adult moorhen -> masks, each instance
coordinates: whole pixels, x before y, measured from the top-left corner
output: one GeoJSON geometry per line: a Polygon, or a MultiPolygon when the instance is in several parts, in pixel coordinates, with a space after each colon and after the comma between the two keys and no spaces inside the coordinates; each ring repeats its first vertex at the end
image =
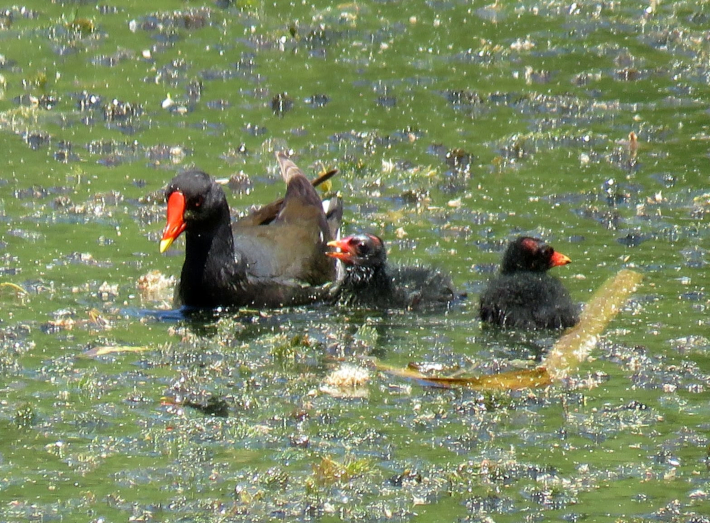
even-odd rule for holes
{"type": "Polygon", "coordinates": [[[183,231],[186,235],[186,252],[180,280],[176,288],[174,298],[176,306],[209,308],[233,306],[247,306],[271,308],[308,303],[324,298],[328,292],[317,286],[330,281],[335,277],[335,262],[325,255],[325,248],[342,216],[342,206],[338,198],[329,209],[330,223],[317,192],[298,167],[282,153],[276,153],[277,158],[287,189],[283,200],[275,202],[231,224],[227,199],[221,187],[212,177],[201,171],[191,170],[175,176],[166,190],[167,220],[160,246],[160,252],[164,253],[183,231]]]}
{"type": "Polygon", "coordinates": [[[500,274],[491,279],[480,298],[480,318],[485,322],[511,328],[527,330],[549,328],[564,328],[574,326],[579,320],[579,309],[572,301],[568,292],[560,281],[547,273],[550,268],[571,263],[570,258],[556,251],[540,239],[529,237],[520,237],[510,243],[504,254],[501,266],[500,274]]]}
{"type": "Polygon", "coordinates": [[[333,301],[339,305],[383,309],[419,309],[446,306],[458,296],[449,276],[436,269],[419,266],[391,267],[386,262],[387,255],[385,246],[381,238],[371,234],[357,234],[327,243],[338,250],[327,252],[328,256],[341,260],[344,265],[344,273],[335,284],[331,293],[333,301]]]}

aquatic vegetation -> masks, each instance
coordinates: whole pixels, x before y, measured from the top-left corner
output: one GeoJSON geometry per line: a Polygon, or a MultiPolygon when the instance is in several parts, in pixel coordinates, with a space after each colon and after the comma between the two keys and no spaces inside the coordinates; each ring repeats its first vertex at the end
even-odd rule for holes
{"type": "Polygon", "coordinates": [[[97,520],[263,521],[268,520],[382,521],[593,520],[703,519],[707,496],[707,283],[708,196],[707,192],[708,16],[699,2],[589,3],[352,2],[337,5],[220,0],[196,7],[122,2],[89,6],[34,1],[0,9],[0,135],[5,163],[0,178],[0,374],[2,378],[0,520],[74,519],[79,512],[97,520]],[[174,283],[164,276],[178,272],[185,244],[175,241],[176,256],[155,254],[164,218],[164,186],[177,172],[201,167],[221,178],[235,218],[281,193],[272,158],[274,149],[291,149],[309,177],[328,165],[341,170],[330,189],[343,193],[348,230],[370,230],[387,240],[393,263],[440,265],[471,298],[449,311],[426,313],[310,309],[217,311],[198,314],[168,309],[174,283]],[[575,301],[589,303],[593,291],[621,269],[643,272],[644,283],[614,320],[596,333],[595,349],[551,384],[539,367],[554,360],[557,334],[483,331],[477,320],[476,299],[509,238],[522,234],[543,235],[575,260],[563,278],[575,301]],[[419,386],[434,377],[463,380],[476,375],[496,391],[419,386]],[[381,372],[372,362],[406,371],[418,382],[381,372]]]}

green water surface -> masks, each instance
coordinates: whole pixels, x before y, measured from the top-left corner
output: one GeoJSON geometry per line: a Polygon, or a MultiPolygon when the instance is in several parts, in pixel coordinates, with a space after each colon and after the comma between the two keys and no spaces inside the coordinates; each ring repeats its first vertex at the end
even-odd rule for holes
{"type": "Polygon", "coordinates": [[[0,300],[0,521],[66,521],[709,521],[710,342],[708,338],[708,112],[710,105],[710,12],[706,2],[507,2],[391,0],[350,2],[43,2],[0,5],[0,281],[0,300]],[[148,296],[137,285],[150,270],[177,276],[182,263],[182,240],[163,257],[157,251],[165,214],[161,190],[174,174],[190,166],[242,182],[226,190],[236,213],[283,194],[272,152],[287,148],[309,176],[332,166],[341,170],[332,187],[345,197],[345,232],[369,230],[387,239],[392,262],[435,264],[449,271],[469,297],[449,311],[425,314],[315,309],[277,312],[248,311],[192,321],[154,316],[169,307],[170,291],[148,296]],[[482,328],[477,319],[477,297],[508,239],[519,234],[542,236],[574,262],[555,271],[579,303],[623,267],[642,271],[645,282],[608,329],[574,379],[540,390],[513,393],[434,390],[371,370],[372,359],[397,367],[424,361],[478,375],[534,365],[559,334],[504,333],[482,328]],[[324,377],[344,363],[370,370],[365,397],[335,397],[323,390],[324,377]],[[190,406],[209,404],[209,397],[223,405],[220,417],[190,406]],[[92,357],[94,347],[140,348],[92,357]]]}

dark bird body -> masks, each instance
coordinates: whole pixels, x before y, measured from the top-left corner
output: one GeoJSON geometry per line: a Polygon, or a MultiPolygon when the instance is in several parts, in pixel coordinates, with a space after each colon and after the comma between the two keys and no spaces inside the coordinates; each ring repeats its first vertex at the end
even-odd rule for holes
{"type": "MultiPolygon", "coordinates": [[[[175,304],[202,308],[249,306],[271,308],[308,303],[322,298],[326,292],[318,286],[332,280],[335,275],[335,263],[325,255],[326,245],[336,224],[329,223],[320,198],[312,185],[294,163],[281,153],[277,157],[287,189],[283,200],[272,203],[232,224],[225,193],[212,177],[201,171],[188,171],[175,177],[167,187],[168,217],[160,247],[163,253],[184,230],[186,237],[185,258],[175,296],[175,304]]],[[[332,220],[339,222],[342,211],[338,202],[331,211],[332,220]]]]}
{"type": "Polygon", "coordinates": [[[418,309],[436,307],[445,307],[457,297],[451,278],[446,274],[436,269],[418,266],[390,266],[386,260],[386,250],[381,238],[368,234],[360,234],[329,242],[330,246],[340,250],[328,253],[329,256],[340,259],[344,265],[344,273],[334,285],[332,296],[334,302],[342,306],[384,309],[418,309]]]}
{"type": "Polygon", "coordinates": [[[500,274],[491,279],[480,298],[480,317],[482,321],[504,327],[526,330],[549,328],[550,329],[572,327],[579,321],[578,307],[573,303],[567,290],[559,280],[547,273],[550,268],[570,263],[570,259],[565,255],[555,252],[553,248],[539,239],[527,237],[520,237],[509,244],[503,257],[500,274]]]}

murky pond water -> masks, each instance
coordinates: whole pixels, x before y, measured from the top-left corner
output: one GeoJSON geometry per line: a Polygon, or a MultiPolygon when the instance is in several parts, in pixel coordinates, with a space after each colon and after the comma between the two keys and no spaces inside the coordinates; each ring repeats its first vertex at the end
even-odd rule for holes
{"type": "Polygon", "coordinates": [[[708,138],[710,12],[698,2],[575,3],[419,1],[268,3],[224,0],[174,11],[172,2],[0,4],[0,146],[5,161],[0,176],[0,390],[0,519],[6,521],[239,521],[281,520],[516,521],[706,521],[709,516],[710,346],[708,335],[708,138]],[[288,147],[309,176],[331,166],[341,169],[333,188],[345,196],[345,231],[370,230],[387,239],[392,262],[435,264],[446,269],[469,298],[445,313],[382,313],[321,308],[184,319],[168,312],[171,294],[142,291],[139,283],[153,270],[168,276],[179,274],[184,243],[160,257],[157,246],[164,220],[163,186],[175,173],[193,165],[226,179],[231,207],[240,214],[283,193],[272,151],[288,147]],[[546,389],[510,393],[431,389],[372,370],[372,359],[400,368],[414,361],[479,375],[535,365],[558,333],[528,335],[483,329],[477,319],[477,297],[508,239],[522,232],[542,236],[574,261],[555,271],[580,303],[622,267],[642,271],[645,283],[609,328],[575,378],[546,389]],[[345,364],[364,385],[344,392],[327,379],[345,364]]]}

